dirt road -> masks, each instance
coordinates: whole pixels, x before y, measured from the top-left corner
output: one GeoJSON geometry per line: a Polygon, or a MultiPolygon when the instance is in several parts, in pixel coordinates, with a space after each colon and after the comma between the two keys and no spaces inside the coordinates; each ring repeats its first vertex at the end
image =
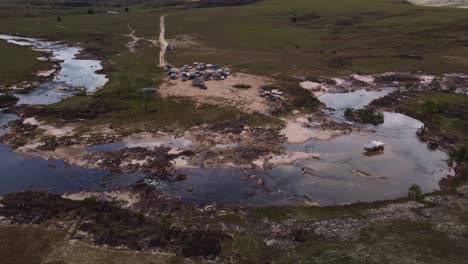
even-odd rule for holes
{"type": "Polygon", "coordinates": [[[165,55],[168,44],[165,38],[165,19],[166,15],[164,15],[160,17],[160,33],[159,38],[160,54],[159,63],[160,67],[163,67],[167,65],[167,63],[165,60],[165,55]]]}

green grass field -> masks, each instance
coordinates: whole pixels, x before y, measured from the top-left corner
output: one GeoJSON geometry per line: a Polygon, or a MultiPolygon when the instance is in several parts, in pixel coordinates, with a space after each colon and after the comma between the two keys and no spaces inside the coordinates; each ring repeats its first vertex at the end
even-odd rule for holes
{"type": "Polygon", "coordinates": [[[171,14],[167,19],[168,35],[173,36],[184,34],[192,34],[200,41],[200,48],[193,48],[197,52],[178,50],[169,56],[169,61],[173,60],[179,62],[197,60],[211,60],[234,65],[235,69],[267,74],[285,73],[323,74],[334,75],[352,72],[377,73],[393,70],[404,71],[421,70],[431,72],[459,72],[468,70],[467,56],[468,52],[466,33],[468,10],[420,7],[393,0],[349,0],[316,1],[298,0],[291,1],[279,0],[268,0],[255,5],[225,8],[195,9],[171,14]],[[290,20],[295,13],[298,21],[294,24],[290,20]]]}

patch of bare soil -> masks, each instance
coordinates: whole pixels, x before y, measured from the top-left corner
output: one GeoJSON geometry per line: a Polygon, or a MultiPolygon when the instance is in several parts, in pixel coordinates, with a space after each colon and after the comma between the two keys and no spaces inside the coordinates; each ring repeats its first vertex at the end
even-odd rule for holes
{"type": "Polygon", "coordinates": [[[264,113],[268,113],[271,109],[268,103],[267,99],[263,98],[258,95],[258,90],[264,85],[272,84],[273,80],[269,78],[265,77],[242,73],[236,73],[221,81],[212,80],[205,82],[209,89],[203,90],[192,86],[190,80],[184,82],[180,80],[169,80],[162,85],[159,89],[160,94],[164,97],[188,97],[200,103],[204,103],[216,105],[227,105],[234,106],[245,112],[251,113],[255,112],[264,113]],[[233,88],[240,83],[252,86],[248,89],[243,89],[233,88]]]}
{"type": "Polygon", "coordinates": [[[316,114],[312,115],[299,115],[293,116],[284,120],[286,123],[286,127],[281,132],[287,139],[287,143],[295,143],[297,144],[305,142],[312,139],[324,141],[331,140],[342,135],[347,135],[354,131],[353,130],[352,126],[347,124],[340,124],[330,121],[329,118],[320,114],[316,114]]]}

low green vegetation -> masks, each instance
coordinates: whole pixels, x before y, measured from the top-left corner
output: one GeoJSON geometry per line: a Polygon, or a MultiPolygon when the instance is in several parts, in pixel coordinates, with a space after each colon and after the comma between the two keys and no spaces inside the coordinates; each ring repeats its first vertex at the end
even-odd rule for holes
{"type": "Polygon", "coordinates": [[[13,44],[9,44],[2,40],[0,40],[0,88],[7,88],[21,82],[32,81],[37,78],[36,74],[41,70],[47,69],[51,65],[48,63],[36,59],[41,56],[41,53],[34,51],[27,47],[23,47],[13,44]]]}
{"type": "Polygon", "coordinates": [[[357,109],[347,108],[344,113],[345,118],[349,120],[354,122],[365,123],[369,123],[374,125],[378,125],[384,123],[384,117],[383,113],[375,111],[374,109],[367,108],[361,109],[357,109]]]}
{"type": "Polygon", "coordinates": [[[468,96],[462,94],[438,92],[425,92],[416,97],[411,97],[403,101],[400,107],[401,111],[422,121],[433,131],[438,135],[449,139],[459,147],[468,146],[468,135],[466,132],[468,129],[468,96]]]}
{"type": "Polygon", "coordinates": [[[7,94],[3,95],[0,95],[0,108],[2,108],[12,106],[16,104],[19,100],[16,96],[7,94]]]}

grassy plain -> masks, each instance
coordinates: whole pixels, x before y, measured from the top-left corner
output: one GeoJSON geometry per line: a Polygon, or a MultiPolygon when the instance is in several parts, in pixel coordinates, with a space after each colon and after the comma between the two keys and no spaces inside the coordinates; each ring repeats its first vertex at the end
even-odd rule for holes
{"type": "Polygon", "coordinates": [[[466,58],[468,54],[466,31],[468,27],[467,16],[468,10],[444,8],[433,8],[414,6],[403,1],[385,0],[316,1],[298,0],[289,1],[281,0],[270,0],[254,5],[226,8],[195,9],[174,13],[167,17],[167,35],[174,36],[182,34],[190,34],[196,37],[200,43],[200,47],[195,47],[196,52],[179,50],[169,55],[169,61],[188,62],[195,60],[216,61],[222,64],[232,64],[235,69],[265,74],[292,73],[337,75],[351,72],[376,73],[393,70],[402,71],[414,71],[418,70],[437,73],[444,72],[462,72],[468,69],[466,58]],[[294,14],[298,15],[296,24],[290,21],[294,14]]]}

